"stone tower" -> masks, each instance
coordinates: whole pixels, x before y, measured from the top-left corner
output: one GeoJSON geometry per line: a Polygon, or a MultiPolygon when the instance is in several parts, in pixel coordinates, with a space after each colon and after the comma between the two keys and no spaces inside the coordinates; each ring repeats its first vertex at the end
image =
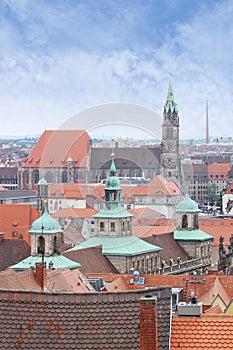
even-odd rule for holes
{"type": "Polygon", "coordinates": [[[132,217],[133,215],[126,210],[124,208],[120,203],[121,199],[121,190],[120,181],[116,174],[116,169],[114,159],[114,154],[112,154],[112,162],[110,168],[110,175],[107,180],[105,190],[105,207],[98,213],[94,215],[95,221],[96,232],[96,236],[120,237],[132,235],[132,217]]]}
{"type": "Polygon", "coordinates": [[[163,116],[162,132],[161,155],[161,173],[165,178],[174,177],[180,180],[179,161],[179,121],[178,108],[175,102],[174,97],[173,87],[172,82],[170,77],[169,80],[167,99],[164,107],[163,116]]]}

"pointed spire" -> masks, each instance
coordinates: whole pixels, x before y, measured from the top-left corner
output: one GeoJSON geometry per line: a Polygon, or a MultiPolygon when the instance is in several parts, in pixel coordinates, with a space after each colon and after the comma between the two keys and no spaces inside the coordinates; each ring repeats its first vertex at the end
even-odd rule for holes
{"type": "Polygon", "coordinates": [[[114,160],[115,154],[113,153],[111,154],[112,162],[110,168],[110,174],[112,175],[116,175],[116,168],[114,160]]]}
{"type": "Polygon", "coordinates": [[[167,101],[173,101],[174,103],[174,95],[173,86],[171,78],[172,74],[170,72],[169,75],[169,81],[168,88],[167,101]]]}
{"type": "Polygon", "coordinates": [[[174,112],[178,112],[178,108],[176,103],[175,102],[174,97],[174,93],[172,79],[172,73],[169,73],[169,81],[168,88],[167,99],[164,108],[164,109],[167,113],[169,110],[169,108],[172,113],[174,112]]]}

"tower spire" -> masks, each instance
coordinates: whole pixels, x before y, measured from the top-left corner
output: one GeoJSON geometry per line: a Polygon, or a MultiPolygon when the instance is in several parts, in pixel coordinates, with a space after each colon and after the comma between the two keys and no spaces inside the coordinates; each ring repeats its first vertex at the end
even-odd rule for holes
{"type": "Polygon", "coordinates": [[[174,103],[174,94],[173,87],[172,78],[173,74],[169,72],[169,79],[168,90],[167,97],[167,101],[173,101],[174,103]]]}

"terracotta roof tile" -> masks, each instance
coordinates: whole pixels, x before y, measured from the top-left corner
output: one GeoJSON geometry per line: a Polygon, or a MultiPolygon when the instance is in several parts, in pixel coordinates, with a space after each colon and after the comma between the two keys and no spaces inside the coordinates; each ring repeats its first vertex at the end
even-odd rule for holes
{"type": "Polygon", "coordinates": [[[215,245],[219,245],[219,240],[220,236],[224,236],[224,245],[229,245],[229,240],[232,234],[233,230],[233,219],[231,218],[225,218],[227,219],[219,218],[200,218],[199,221],[199,226],[201,230],[214,237],[214,239],[212,244],[215,245]]]}
{"type": "Polygon", "coordinates": [[[0,207],[0,232],[4,232],[4,238],[7,239],[23,238],[30,245],[30,237],[28,231],[31,226],[32,222],[40,216],[36,208],[32,208],[29,204],[2,204],[0,207]]]}
{"type": "Polygon", "coordinates": [[[46,130],[42,135],[37,143],[23,164],[24,167],[35,168],[42,168],[40,167],[49,168],[59,167],[61,168],[67,166],[66,162],[69,157],[72,157],[73,161],[73,168],[85,167],[88,149],[88,142],[91,140],[87,132],[83,130],[46,130]]]}
{"type": "Polygon", "coordinates": [[[228,173],[230,169],[230,163],[213,163],[208,165],[208,179],[211,180],[226,180],[227,178],[228,173]],[[223,177],[221,176],[222,174],[223,176],[223,177]]]}
{"type": "Polygon", "coordinates": [[[91,208],[64,208],[51,215],[52,217],[57,218],[82,218],[80,219],[86,218],[90,218],[99,211],[100,210],[98,210],[91,208]]]}
{"type": "Polygon", "coordinates": [[[233,318],[228,316],[218,317],[220,316],[211,316],[210,317],[204,316],[199,317],[201,318],[181,317],[173,317],[172,320],[171,345],[171,350],[192,350],[224,349],[231,349],[233,342],[233,318]]]}

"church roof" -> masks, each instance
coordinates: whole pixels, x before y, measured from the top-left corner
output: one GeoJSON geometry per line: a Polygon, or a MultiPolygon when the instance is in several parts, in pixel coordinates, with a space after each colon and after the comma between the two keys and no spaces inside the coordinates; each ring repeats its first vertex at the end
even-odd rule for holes
{"type": "Polygon", "coordinates": [[[195,229],[197,230],[175,230],[174,234],[174,238],[175,240],[194,241],[198,241],[213,240],[213,236],[210,235],[199,229],[195,229]]]}
{"type": "Polygon", "coordinates": [[[42,135],[33,149],[27,158],[23,163],[23,167],[30,168],[67,168],[67,159],[72,156],[73,162],[73,167],[75,168],[86,167],[86,162],[88,150],[88,142],[91,140],[87,132],[83,130],[46,130],[42,135]]]}
{"type": "Polygon", "coordinates": [[[187,195],[186,195],[184,199],[177,204],[176,208],[176,212],[200,212],[200,209],[198,208],[198,204],[187,195]]]}
{"type": "Polygon", "coordinates": [[[39,218],[33,222],[30,231],[29,229],[29,233],[44,233],[48,234],[49,233],[53,234],[54,233],[58,233],[62,231],[60,225],[57,220],[51,217],[47,211],[46,207],[43,213],[40,218],[39,218]]]}
{"type": "MultiPolygon", "coordinates": [[[[44,260],[46,263],[47,270],[49,267],[49,263],[53,262],[53,268],[63,270],[69,268],[67,269],[72,269],[82,266],[77,262],[73,261],[62,255],[54,255],[52,256],[44,256],[44,260]]],[[[9,269],[12,269],[16,271],[20,271],[29,269],[35,267],[36,263],[41,263],[43,257],[39,256],[29,256],[29,257],[12,266],[9,267],[9,269]]]]}
{"type": "Polygon", "coordinates": [[[119,237],[92,237],[84,242],[70,249],[69,251],[98,246],[102,246],[102,251],[104,255],[111,255],[132,256],[161,250],[161,248],[146,242],[132,235],[129,236],[119,237]]]}
{"type": "Polygon", "coordinates": [[[173,85],[171,79],[169,79],[168,92],[167,96],[167,100],[164,109],[165,107],[165,109],[167,113],[170,108],[171,112],[178,112],[178,108],[176,102],[175,104],[174,96],[173,85]]]}

